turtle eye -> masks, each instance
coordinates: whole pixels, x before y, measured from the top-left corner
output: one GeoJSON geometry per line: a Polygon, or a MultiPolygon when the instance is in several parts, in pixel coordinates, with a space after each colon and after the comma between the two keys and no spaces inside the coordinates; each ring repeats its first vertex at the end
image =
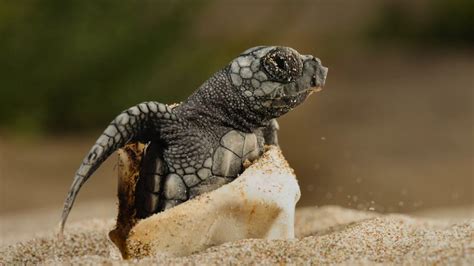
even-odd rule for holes
{"type": "Polygon", "coordinates": [[[263,61],[263,66],[265,70],[273,80],[280,82],[287,83],[292,81],[296,78],[301,75],[302,69],[302,63],[294,53],[287,49],[283,49],[277,48],[267,53],[262,59],[263,61]]]}
{"type": "Polygon", "coordinates": [[[286,70],[288,69],[288,65],[285,61],[285,58],[280,57],[276,57],[275,59],[275,63],[276,63],[278,68],[282,70],[286,70]]]}

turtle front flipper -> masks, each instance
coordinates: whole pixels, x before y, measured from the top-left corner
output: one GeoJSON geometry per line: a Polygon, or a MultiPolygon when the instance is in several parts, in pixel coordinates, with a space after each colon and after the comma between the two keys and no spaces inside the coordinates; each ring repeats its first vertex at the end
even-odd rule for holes
{"type": "Polygon", "coordinates": [[[64,204],[60,225],[60,235],[63,232],[64,226],[77,195],[81,187],[95,171],[112,153],[132,140],[136,141],[145,142],[159,138],[159,134],[161,126],[177,120],[170,107],[164,104],[156,102],[143,102],[124,111],[114,119],[97,140],[95,144],[86,156],[76,173],[64,204]]]}

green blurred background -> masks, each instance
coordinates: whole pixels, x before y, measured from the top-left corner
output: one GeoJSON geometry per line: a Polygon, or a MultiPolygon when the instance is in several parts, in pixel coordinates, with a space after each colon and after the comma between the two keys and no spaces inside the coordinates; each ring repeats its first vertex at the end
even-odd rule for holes
{"type": "MultiPolygon", "coordinates": [[[[280,119],[280,140],[284,153],[298,176],[302,192],[301,205],[337,204],[348,207],[383,211],[409,212],[435,207],[472,205],[474,189],[473,95],[474,57],[474,0],[395,1],[362,0],[358,1],[268,1],[233,0],[221,1],[116,1],[104,0],[86,1],[32,0],[28,1],[0,1],[0,214],[36,209],[51,206],[59,209],[77,167],[101,130],[122,110],[143,100],[155,100],[166,103],[180,102],[193,92],[203,81],[245,49],[259,45],[280,45],[291,46],[303,53],[317,55],[330,70],[325,90],[313,96],[301,107],[280,119]]],[[[79,201],[104,200],[113,206],[116,186],[113,156],[82,190],[79,201]]]]}

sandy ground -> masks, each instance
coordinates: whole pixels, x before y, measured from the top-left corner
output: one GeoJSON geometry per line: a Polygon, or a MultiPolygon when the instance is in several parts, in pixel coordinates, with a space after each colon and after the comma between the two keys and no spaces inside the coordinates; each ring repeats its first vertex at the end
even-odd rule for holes
{"type": "Polygon", "coordinates": [[[57,210],[29,213],[29,217],[18,215],[2,218],[2,243],[0,249],[0,264],[36,263],[55,264],[61,263],[100,264],[110,263],[119,264],[125,263],[140,264],[158,263],[175,264],[253,264],[300,263],[332,264],[336,263],[349,264],[399,263],[408,264],[449,264],[470,265],[474,264],[474,210],[473,206],[447,211],[433,211],[422,213],[430,218],[392,214],[382,215],[375,212],[364,212],[334,206],[298,208],[295,227],[297,239],[273,241],[252,239],[223,244],[190,256],[178,258],[159,256],[138,261],[122,261],[118,252],[108,239],[107,234],[114,224],[113,217],[115,210],[108,208],[108,204],[103,202],[90,202],[86,204],[78,205],[68,227],[64,240],[58,240],[51,224],[51,215],[57,214],[57,210]]]}

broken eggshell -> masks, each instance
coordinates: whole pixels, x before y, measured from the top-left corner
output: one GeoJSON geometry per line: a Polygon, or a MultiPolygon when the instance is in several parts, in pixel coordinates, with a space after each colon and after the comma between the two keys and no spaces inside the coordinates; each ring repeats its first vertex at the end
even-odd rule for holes
{"type": "Polygon", "coordinates": [[[135,217],[134,196],[141,156],[145,147],[141,144],[136,143],[128,145],[123,149],[119,151],[119,186],[118,190],[119,204],[119,212],[115,229],[108,234],[120,250],[124,258],[138,258],[163,254],[173,256],[184,256],[217,245],[227,242],[250,238],[273,239],[289,239],[294,238],[294,222],[295,206],[300,197],[300,190],[294,173],[284,158],[279,147],[269,146],[263,155],[251,165],[234,181],[208,193],[203,194],[195,198],[170,209],[140,220],[135,217]]]}

